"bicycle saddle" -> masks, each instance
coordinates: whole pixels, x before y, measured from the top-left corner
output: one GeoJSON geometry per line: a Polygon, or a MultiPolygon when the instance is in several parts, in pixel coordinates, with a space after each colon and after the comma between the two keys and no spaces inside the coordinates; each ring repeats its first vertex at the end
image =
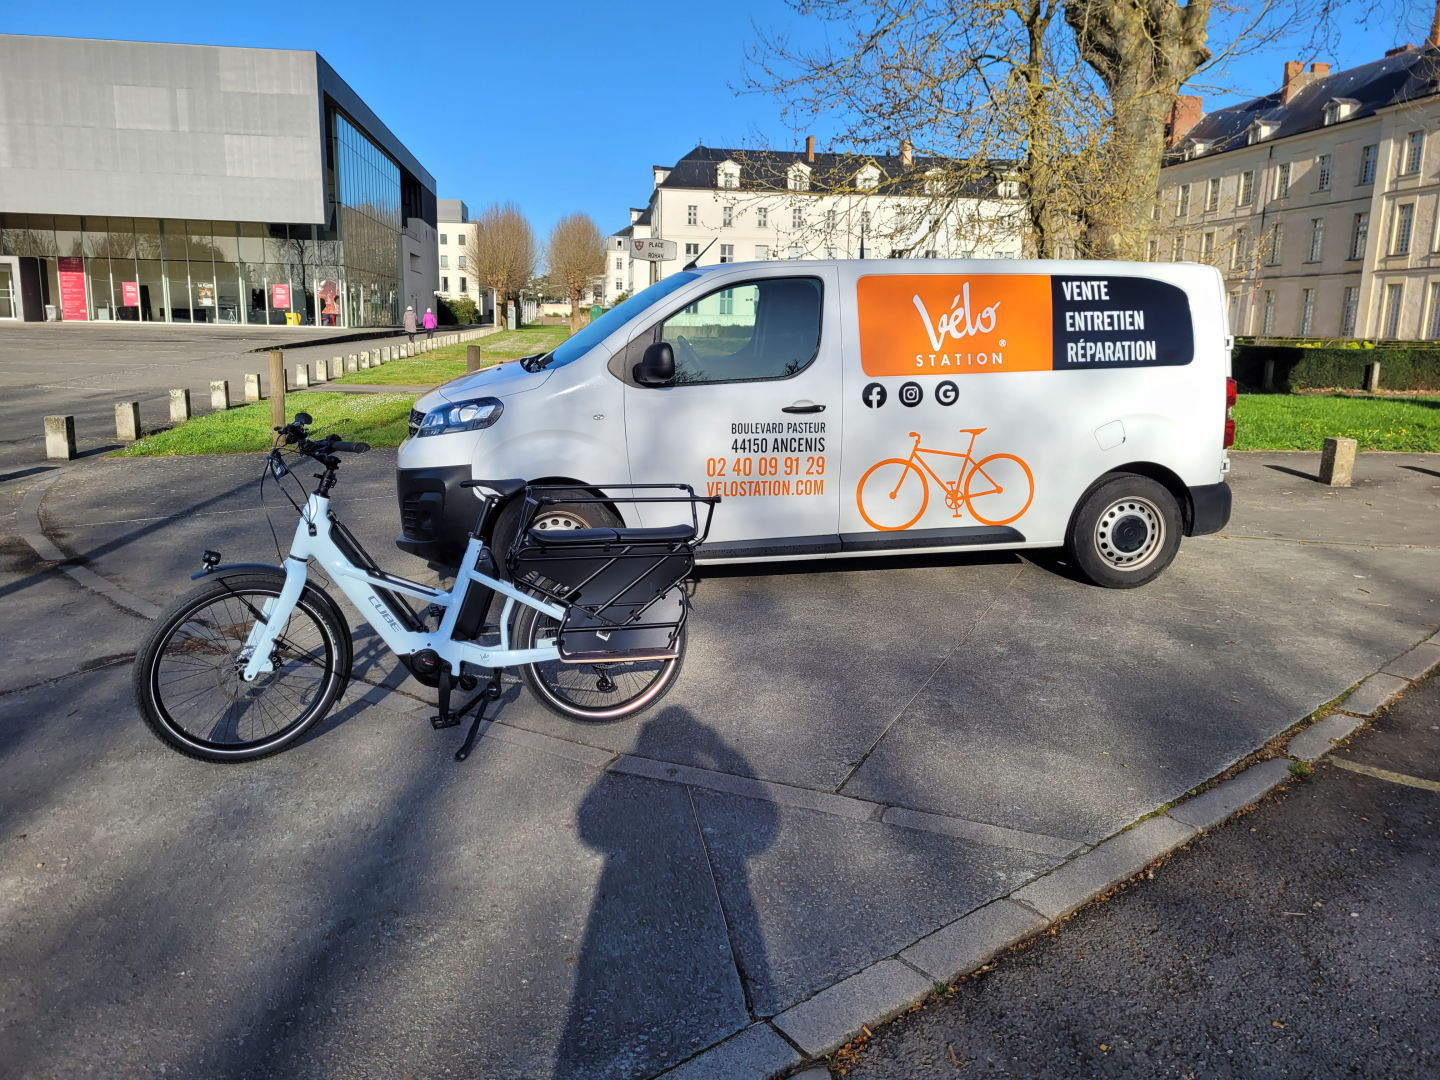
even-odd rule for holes
{"type": "Polygon", "coordinates": [[[491,480],[474,479],[462,481],[460,486],[466,488],[482,488],[495,493],[502,498],[507,498],[525,488],[529,482],[522,478],[491,480]]]}

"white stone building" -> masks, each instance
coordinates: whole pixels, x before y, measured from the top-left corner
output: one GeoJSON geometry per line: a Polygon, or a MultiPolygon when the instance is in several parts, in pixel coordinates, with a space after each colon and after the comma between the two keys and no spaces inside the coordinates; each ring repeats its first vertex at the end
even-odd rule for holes
{"type": "Polygon", "coordinates": [[[917,257],[948,258],[1018,258],[1021,253],[1018,188],[997,172],[984,186],[942,198],[937,162],[913,156],[906,147],[897,155],[868,156],[814,152],[812,137],[805,152],[753,151],[698,146],[672,166],[652,166],[653,188],[647,207],[630,209],[630,224],[606,239],[605,303],[624,293],[632,293],[698,259],[700,265],[782,259],[917,257]],[[638,261],[629,254],[631,239],[660,238],[677,243],[677,260],[661,263],[638,261]]]}
{"type": "Polygon", "coordinates": [[[473,236],[475,225],[469,219],[467,206],[462,200],[437,199],[438,211],[437,239],[439,295],[451,299],[468,296],[475,302],[482,315],[482,321],[493,319],[495,304],[494,290],[488,289],[474,277],[473,269],[467,266],[467,248],[473,236]]]}
{"type": "Polygon", "coordinates": [[[1429,44],[1393,50],[1382,59],[1331,75],[1328,64],[1286,63],[1280,90],[1240,105],[1202,115],[1198,98],[1181,98],[1173,116],[1170,157],[1161,174],[1151,259],[1197,260],[1218,266],[1225,273],[1232,333],[1268,337],[1440,338],[1440,97],[1440,50],[1429,44]]]}

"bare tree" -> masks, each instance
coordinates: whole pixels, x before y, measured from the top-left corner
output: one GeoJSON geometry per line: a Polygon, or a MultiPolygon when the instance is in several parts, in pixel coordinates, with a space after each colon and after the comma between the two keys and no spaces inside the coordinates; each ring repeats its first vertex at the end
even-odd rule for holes
{"type": "Polygon", "coordinates": [[[581,297],[587,292],[593,291],[605,268],[604,237],[594,220],[584,213],[573,213],[561,218],[552,229],[546,247],[547,274],[550,280],[563,289],[571,304],[571,332],[577,332],[583,324],[580,309],[581,297]]]}
{"type": "Polygon", "coordinates": [[[476,227],[467,240],[465,251],[471,272],[497,294],[496,323],[503,319],[502,310],[506,301],[519,300],[521,291],[534,275],[537,259],[537,242],[532,228],[521,210],[512,202],[490,205],[476,220],[476,227]]]}

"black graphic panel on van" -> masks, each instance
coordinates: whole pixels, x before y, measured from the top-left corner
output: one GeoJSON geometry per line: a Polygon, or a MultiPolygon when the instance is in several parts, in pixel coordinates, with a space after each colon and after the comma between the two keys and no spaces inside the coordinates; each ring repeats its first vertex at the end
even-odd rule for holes
{"type": "Polygon", "coordinates": [[[1191,363],[1194,355],[1194,339],[1191,315],[1186,292],[1168,283],[1139,277],[1051,277],[1054,370],[1133,367],[1180,366],[1191,363]]]}

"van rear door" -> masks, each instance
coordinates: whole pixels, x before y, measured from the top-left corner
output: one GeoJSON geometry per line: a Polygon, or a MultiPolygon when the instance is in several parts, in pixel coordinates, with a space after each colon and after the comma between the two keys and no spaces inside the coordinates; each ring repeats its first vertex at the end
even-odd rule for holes
{"type": "MultiPolygon", "coordinates": [[[[626,433],[632,480],[637,483],[690,483],[697,493],[722,496],[702,557],[757,556],[838,551],[838,468],[841,361],[836,272],[821,266],[812,271],[732,276],[644,333],[625,352],[636,360],[646,344],[667,341],[675,352],[676,378],[663,387],[641,386],[625,371],[626,433]]],[[[647,526],[679,520],[653,506],[640,513],[647,526]]]]}

